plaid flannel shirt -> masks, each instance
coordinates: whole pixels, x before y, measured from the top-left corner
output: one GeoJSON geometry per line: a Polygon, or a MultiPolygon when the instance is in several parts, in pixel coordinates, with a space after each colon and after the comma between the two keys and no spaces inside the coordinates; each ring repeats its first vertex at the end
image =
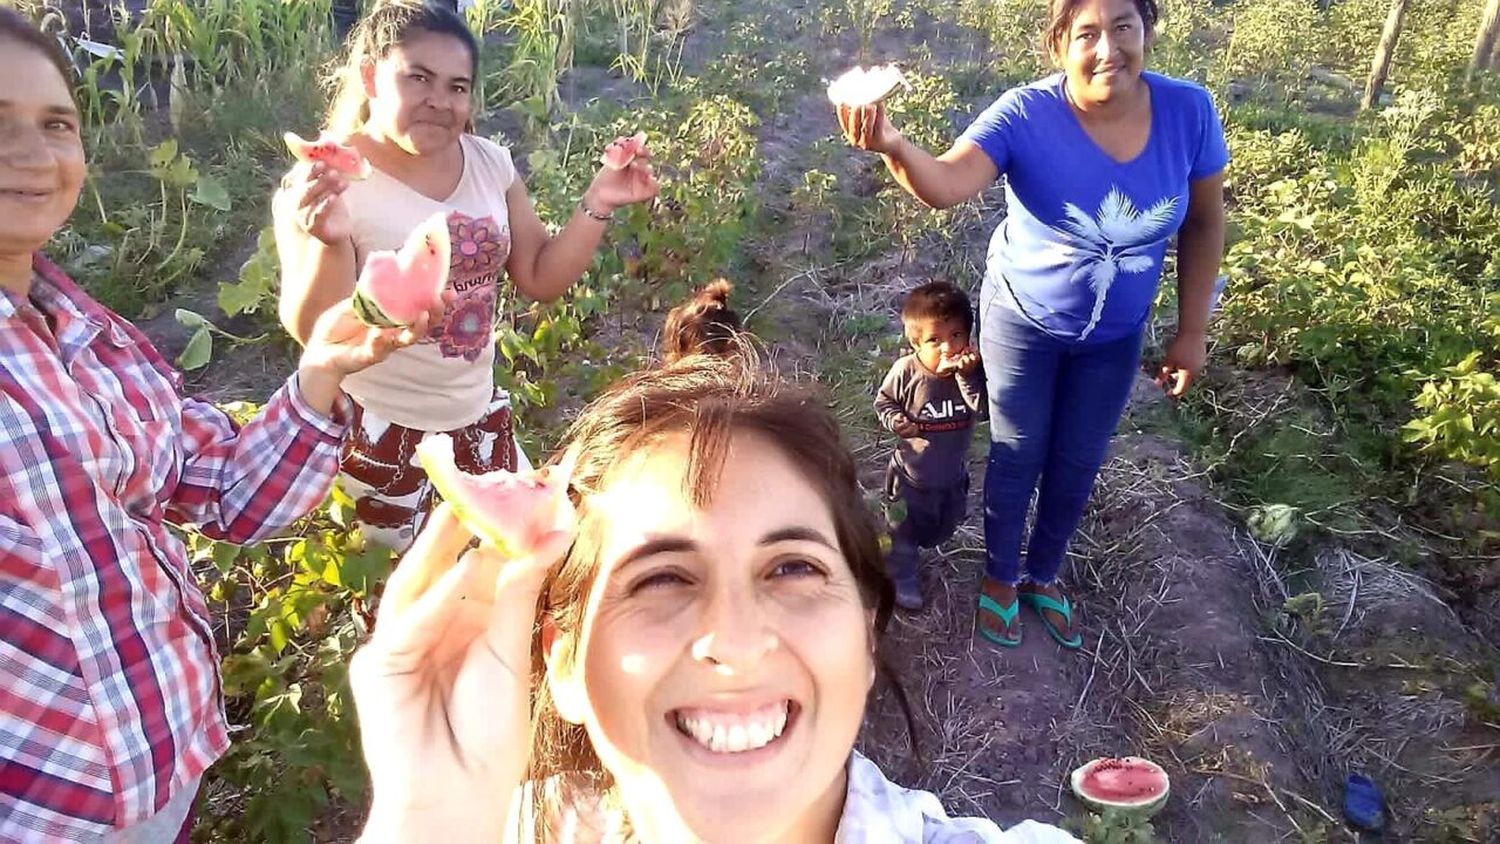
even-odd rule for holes
{"type": "Polygon", "coordinates": [[[223,753],[228,744],[215,646],[205,600],[196,586],[184,545],[167,529],[167,521],[196,527],[213,537],[243,544],[268,535],[307,513],[323,500],[337,471],[344,426],[311,410],[292,380],[273,396],[258,418],[240,430],[212,404],[180,397],[180,378],[138,330],[94,301],[39,255],[31,295],[0,293],[0,661],[0,842],[86,840],[149,818],[223,753]]]}

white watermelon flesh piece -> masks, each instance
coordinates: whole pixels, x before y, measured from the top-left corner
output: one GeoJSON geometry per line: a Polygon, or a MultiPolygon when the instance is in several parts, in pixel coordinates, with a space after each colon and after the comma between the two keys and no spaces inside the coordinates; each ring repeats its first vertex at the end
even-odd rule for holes
{"type": "Polygon", "coordinates": [[[861,107],[881,102],[899,87],[910,87],[904,75],[898,67],[891,63],[868,68],[856,67],[842,74],[829,85],[827,91],[830,101],[837,105],[853,107],[861,107]]]}
{"type": "Polygon", "coordinates": [[[371,174],[371,165],[356,148],[325,132],[313,141],[309,141],[292,132],[287,132],[282,136],[288,148],[299,161],[314,163],[320,162],[352,179],[365,179],[371,174]]]}
{"type": "Polygon", "coordinates": [[[571,533],[576,527],[576,512],[567,494],[572,467],[570,462],[519,473],[501,470],[475,475],[464,472],[455,464],[453,440],[449,435],[441,434],[425,438],[416,448],[417,457],[436,491],[450,505],[461,522],[484,541],[512,559],[535,551],[546,535],[559,531],[571,533]]]}
{"type": "Polygon", "coordinates": [[[357,316],[367,324],[380,327],[403,327],[415,323],[420,316],[438,306],[448,282],[451,253],[451,245],[446,212],[438,212],[414,230],[398,251],[377,250],[367,256],[356,285],[353,304],[357,316]]]}
{"type": "Polygon", "coordinates": [[[1164,806],[1170,792],[1169,778],[1162,768],[1148,760],[1136,757],[1095,759],[1073,771],[1071,778],[1072,789],[1081,801],[1095,811],[1111,810],[1134,817],[1149,818],[1164,806]]]}

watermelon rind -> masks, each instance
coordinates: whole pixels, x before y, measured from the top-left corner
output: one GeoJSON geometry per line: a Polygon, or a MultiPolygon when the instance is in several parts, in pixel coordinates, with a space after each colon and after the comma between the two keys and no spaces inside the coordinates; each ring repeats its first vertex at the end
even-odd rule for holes
{"type": "Polygon", "coordinates": [[[1072,772],[1070,780],[1072,791],[1079,800],[1092,811],[1102,813],[1108,811],[1130,819],[1145,820],[1155,815],[1165,806],[1170,794],[1170,781],[1164,769],[1149,760],[1137,757],[1105,757],[1092,760],[1080,766],[1072,772]],[[1117,762],[1148,767],[1160,776],[1163,786],[1160,794],[1132,801],[1108,799],[1088,793],[1085,781],[1091,770],[1100,764],[1117,762]]]}
{"type": "MultiPolygon", "coordinates": [[[[453,442],[449,434],[436,434],[423,439],[415,449],[417,458],[439,496],[450,505],[458,519],[484,543],[496,549],[505,557],[513,557],[518,553],[529,553],[532,549],[524,548],[510,549],[506,533],[494,524],[494,516],[468,507],[463,493],[464,481],[473,478],[456,465],[453,442]]],[[[576,526],[576,514],[564,491],[558,489],[557,494],[564,496],[554,512],[554,520],[549,529],[572,531],[576,526]]],[[[574,459],[571,451],[559,464],[531,471],[531,475],[548,478],[542,483],[550,483],[551,479],[571,477],[574,459]]],[[[498,470],[492,474],[514,474],[498,470]]],[[[510,514],[524,518],[521,514],[510,514]]]]}
{"type": "Polygon", "coordinates": [[[911,87],[897,65],[887,64],[866,68],[858,66],[846,71],[827,86],[827,96],[834,105],[861,107],[881,102],[888,97],[899,87],[911,87]]]}
{"type": "Polygon", "coordinates": [[[356,288],[351,304],[357,318],[365,324],[373,327],[386,328],[402,327],[402,324],[388,317],[370,297],[362,290],[356,288]]]}
{"type": "Polygon", "coordinates": [[[510,556],[506,541],[495,528],[491,526],[487,517],[466,507],[462,496],[459,491],[461,470],[456,464],[452,437],[445,434],[425,437],[416,447],[415,452],[419,462],[439,496],[452,508],[456,517],[483,541],[493,546],[505,556],[510,556]]]}

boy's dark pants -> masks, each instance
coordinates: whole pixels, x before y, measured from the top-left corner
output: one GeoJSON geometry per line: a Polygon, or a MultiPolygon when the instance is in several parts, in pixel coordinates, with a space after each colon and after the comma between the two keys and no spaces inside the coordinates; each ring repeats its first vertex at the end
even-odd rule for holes
{"type": "Polygon", "coordinates": [[[923,488],[911,484],[894,462],[887,469],[886,492],[888,499],[904,501],[906,512],[901,522],[893,527],[891,549],[887,563],[892,578],[899,583],[916,583],[918,578],[919,549],[935,547],[951,537],[966,513],[970,479],[966,473],[959,482],[942,488],[923,488]]]}

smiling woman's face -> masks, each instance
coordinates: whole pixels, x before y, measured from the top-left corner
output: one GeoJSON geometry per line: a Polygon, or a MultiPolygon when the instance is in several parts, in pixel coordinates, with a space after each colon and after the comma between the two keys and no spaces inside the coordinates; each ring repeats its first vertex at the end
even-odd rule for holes
{"type": "Polygon", "coordinates": [[[1076,9],[1066,33],[1054,47],[1068,77],[1070,89],[1075,97],[1091,103],[1106,103],[1118,94],[1131,89],[1140,79],[1151,38],[1134,0],[1083,0],[1076,9]]]}
{"type": "Polygon", "coordinates": [[[862,603],[860,588],[837,542],[833,511],[785,453],[759,434],[735,433],[709,503],[700,509],[688,499],[687,436],[677,435],[627,458],[588,505],[600,529],[600,566],[583,620],[582,660],[553,659],[548,675],[562,715],[584,724],[601,761],[614,777],[635,827],[665,840],[690,834],[702,840],[780,840],[814,831],[831,836],[843,801],[844,769],[857,734],[874,674],[871,614],[862,603]]]}
{"type": "Polygon", "coordinates": [[[458,141],[472,116],[473,59],[466,44],[454,36],[420,31],[392,49],[389,54],[365,70],[364,79],[370,114],[367,125],[411,154],[420,155],[439,151],[458,141]]]}
{"type": "Polygon", "coordinates": [[[26,254],[41,248],[66,221],[76,206],[86,171],[79,116],[65,79],[46,56],[31,46],[0,37],[0,66],[6,69],[0,85],[0,254],[26,254]]]}

